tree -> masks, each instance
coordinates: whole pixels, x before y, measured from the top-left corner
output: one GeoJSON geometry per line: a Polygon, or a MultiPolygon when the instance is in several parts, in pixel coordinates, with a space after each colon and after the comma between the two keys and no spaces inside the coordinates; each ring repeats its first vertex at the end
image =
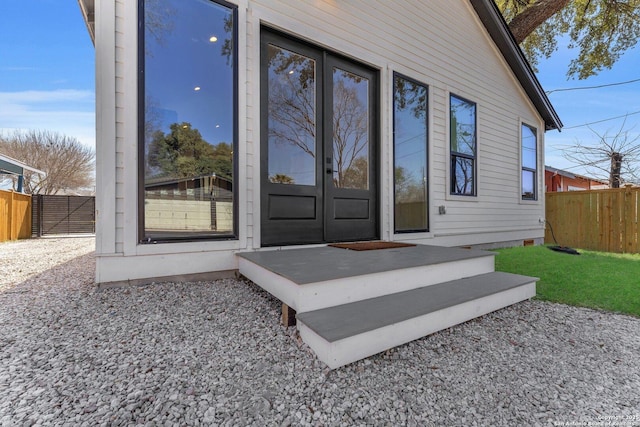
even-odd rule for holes
{"type": "Polygon", "coordinates": [[[497,5],[505,18],[516,40],[521,46],[532,65],[536,65],[541,57],[549,58],[558,46],[558,40],[565,36],[569,38],[569,48],[576,48],[579,55],[570,62],[567,76],[585,79],[604,69],[610,69],[625,51],[635,46],[640,34],[640,0],[496,0],[497,5]]]}
{"type": "Polygon", "coordinates": [[[170,124],[170,132],[166,134],[158,129],[153,134],[149,148],[147,176],[161,176],[175,178],[188,178],[215,174],[226,179],[231,179],[233,175],[233,165],[232,161],[233,153],[231,144],[221,142],[214,146],[205,141],[199,131],[195,129],[187,122],[170,124]]]}
{"type": "Polygon", "coordinates": [[[0,152],[46,173],[43,177],[35,173],[25,171],[23,187],[27,193],[38,194],[54,195],[62,191],[75,191],[93,187],[94,153],[92,149],[82,144],[75,138],[58,133],[44,130],[29,130],[25,131],[18,131],[8,136],[0,135],[0,152]]]}
{"type": "Polygon", "coordinates": [[[231,144],[225,142],[221,142],[216,145],[212,146],[213,150],[213,166],[216,174],[220,176],[230,180],[233,176],[233,149],[231,144]]]}
{"type": "Polygon", "coordinates": [[[343,73],[342,78],[334,81],[333,100],[333,155],[334,173],[333,178],[335,186],[339,188],[351,188],[368,189],[368,145],[369,141],[368,114],[366,105],[359,99],[357,90],[354,84],[359,82],[357,76],[351,74],[343,73]]]}
{"type": "Polygon", "coordinates": [[[395,186],[395,200],[396,204],[419,202],[424,202],[426,199],[426,182],[421,176],[419,180],[410,171],[403,167],[399,166],[396,167],[394,172],[395,186]]]}
{"type": "Polygon", "coordinates": [[[293,184],[296,182],[295,181],[292,177],[285,174],[275,174],[269,177],[269,181],[273,183],[288,184],[293,184]]]}
{"type": "Polygon", "coordinates": [[[607,131],[603,135],[590,128],[597,138],[597,144],[591,145],[584,145],[579,141],[574,145],[564,149],[563,155],[566,159],[585,167],[592,176],[597,178],[608,179],[610,188],[618,188],[625,182],[639,182],[640,146],[636,141],[640,140],[640,135],[632,136],[629,129],[625,130],[624,123],[614,136],[609,136],[607,131]]]}

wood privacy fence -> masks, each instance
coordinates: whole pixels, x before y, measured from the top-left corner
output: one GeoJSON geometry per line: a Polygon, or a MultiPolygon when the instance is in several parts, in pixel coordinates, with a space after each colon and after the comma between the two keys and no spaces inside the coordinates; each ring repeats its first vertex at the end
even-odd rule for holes
{"type": "Polygon", "coordinates": [[[11,191],[0,190],[0,242],[4,241],[31,238],[31,196],[11,191]]]}
{"type": "Polygon", "coordinates": [[[559,245],[607,252],[628,253],[640,253],[640,245],[638,219],[640,211],[640,188],[623,188],[616,189],[546,193],[546,218],[552,227],[547,224],[545,238],[545,243],[555,243],[550,229],[552,229],[559,245]]]}

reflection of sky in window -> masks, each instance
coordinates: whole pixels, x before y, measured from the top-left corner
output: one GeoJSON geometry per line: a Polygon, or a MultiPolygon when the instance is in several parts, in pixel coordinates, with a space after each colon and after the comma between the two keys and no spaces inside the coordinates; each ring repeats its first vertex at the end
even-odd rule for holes
{"type": "Polygon", "coordinates": [[[524,170],[522,172],[522,187],[523,195],[530,194],[528,195],[533,195],[534,193],[534,187],[535,175],[533,172],[524,170]]]}
{"type": "Polygon", "coordinates": [[[426,87],[416,87],[413,93],[407,95],[407,102],[404,108],[395,108],[395,125],[394,129],[395,135],[395,167],[402,167],[405,171],[405,176],[416,181],[417,183],[426,182],[427,174],[427,156],[426,152],[427,140],[426,105],[426,87]],[[419,117],[414,116],[416,110],[421,111],[419,117]],[[425,103],[419,103],[416,99],[424,99],[425,103]],[[410,102],[412,98],[414,101],[410,102]]]}
{"type": "Polygon", "coordinates": [[[213,144],[221,142],[233,143],[233,78],[232,59],[222,55],[222,45],[233,35],[225,33],[224,21],[231,13],[228,9],[212,2],[169,0],[161,0],[147,4],[157,6],[153,18],[159,19],[160,25],[155,25],[152,19],[146,23],[145,41],[146,45],[145,74],[147,109],[150,119],[158,121],[164,133],[169,131],[169,125],[175,122],[190,122],[193,128],[198,129],[206,141],[213,144]],[[209,41],[212,36],[218,37],[216,42],[209,41]]]}
{"type": "Polygon", "coordinates": [[[536,169],[536,136],[534,131],[530,127],[526,125],[522,125],[522,166],[528,168],[532,169],[536,169]]]}
{"type": "Polygon", "coordinates": [[[451,149],[455,151],[473,156],[475,153],[475,104],[463,100],[451,95],[450,99],[452,116],[451,120],[452,132],[456,132],[452,137],[452,144],[451,149]]]}

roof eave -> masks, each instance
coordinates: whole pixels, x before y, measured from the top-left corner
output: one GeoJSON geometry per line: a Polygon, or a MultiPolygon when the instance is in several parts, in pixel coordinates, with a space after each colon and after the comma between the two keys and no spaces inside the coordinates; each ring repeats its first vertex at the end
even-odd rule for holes
{"type": "Polygon", "coordinates": [[[544,121],[546,130],[561,129],[563,125],[558,115],[543,89],[524,54],[518,45],[501,13],[493,0],[469,0],[493,40],[512,70],[544,121]]]}
{"type": "MultiPolygon", "coordinates": [[[[18,160],[5,155],[0,154],[0,161],[2,161],[16,166],[21,169],[30,171],[41,175],[46,176],[45,172],[35,168],[29,166],[22,162],[18,160]]],[[[15,173],[15,171],[7,171],[5,172],[10,172],[15,173]]]]}
{"type": "Polygon", "coordinates": [[[93,44],[95,45],[95,0],[78,0],[79,6],[88,31],[93,44]]]}

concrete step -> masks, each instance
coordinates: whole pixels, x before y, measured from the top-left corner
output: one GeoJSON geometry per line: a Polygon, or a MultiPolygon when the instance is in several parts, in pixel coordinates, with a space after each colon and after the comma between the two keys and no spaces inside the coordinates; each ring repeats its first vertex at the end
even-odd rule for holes
{"type": "Polygon", "coordinates": [[[362,252],[329,247],[323,247],[262,251],[238,253],[239,272],[299,313],[355,302],[494,271],[494,252],[423,245],[412,247],[367,251],[362,252]]]}
{"type": "Polygon", "coordinates": [[[499,272],[492,272],[379,297],[297,314],[298,328],[303,341],[309,345],[321,360],[333,369],[450,327],[535,296],[535,278],[499,272]]]}

